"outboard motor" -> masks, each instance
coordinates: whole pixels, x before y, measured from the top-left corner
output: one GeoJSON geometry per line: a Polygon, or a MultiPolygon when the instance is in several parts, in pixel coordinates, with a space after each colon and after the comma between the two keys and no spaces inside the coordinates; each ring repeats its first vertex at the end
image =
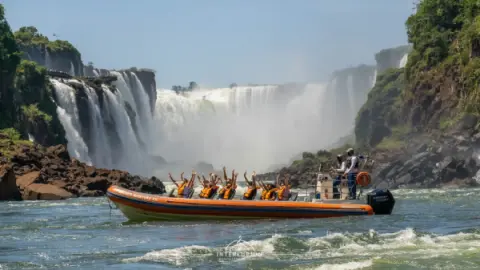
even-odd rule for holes
{"type": "Polygon", "coordinates": [[[376,189],[366,194],[367,200],[367,204],[371,206],[376,216],[377,215],[390,215],[393,209],[395,204],[395,200],[391,192],[387,189],[376,189]]]}

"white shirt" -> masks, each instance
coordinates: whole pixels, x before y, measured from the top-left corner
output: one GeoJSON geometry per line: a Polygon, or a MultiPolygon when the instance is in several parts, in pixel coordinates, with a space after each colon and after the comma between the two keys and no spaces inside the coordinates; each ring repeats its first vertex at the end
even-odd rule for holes
{"type": "Polygon", "coordinates": [[[341,166],[339,169],[336,169],[337,173],[344,173],[346,168],[346,162],[344,161],[342,161],[341,166]]]}
{"type": "Polygon", "coordinates": [[[351,159],[351,163],[350,168],[348,168],[345,172],[346,174],[347,172],[347,174],[351,172],[353,173],[358,172],[358,169],[357,168],[353,168],[356,166],[358,162],[358,158],[356,156],[352,156],[351,159]]]}

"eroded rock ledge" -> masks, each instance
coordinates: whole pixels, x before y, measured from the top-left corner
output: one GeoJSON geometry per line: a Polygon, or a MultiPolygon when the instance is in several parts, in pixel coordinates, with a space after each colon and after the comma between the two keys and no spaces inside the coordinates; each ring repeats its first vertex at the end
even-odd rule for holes
{"type": "Polygon", "coordinates": [[[103,196],[110,185],[118,185],[133,190],[150,193],[160,194],[165,193],[165,188],[162,182],[154,177],[148,179],[132,175],[125,171],[94,168],[70,157],[65,145],[58,145],[47,148],[26,145],[17,146],[11,145],[16,148],[12,156],[8,157],[0,151],[0,200],[55,200],[76,197],[88,197],[103,196]]]}

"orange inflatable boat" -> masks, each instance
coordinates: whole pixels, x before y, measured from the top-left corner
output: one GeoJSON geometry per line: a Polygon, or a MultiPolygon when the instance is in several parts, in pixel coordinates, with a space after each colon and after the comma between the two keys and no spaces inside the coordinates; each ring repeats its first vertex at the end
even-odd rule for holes
{"type": "Polygon", "coordinates": [[[128,219],[134,221],[157,220],[218,220],[276,218],[321,218],[336,217],[356,215],[371,215],[375,213],[374,209],[377,205],[363,204],[361,202],[343,201],[331,202],[319,201],[306,202],[294,201],[274,201],[252,200],[223,200],[201,199],[176,198],[159,195],[155,195],[137,192],[125,189],[118,186],[111,186],[107,191],[107,196],[122,212],[128,219]]]}

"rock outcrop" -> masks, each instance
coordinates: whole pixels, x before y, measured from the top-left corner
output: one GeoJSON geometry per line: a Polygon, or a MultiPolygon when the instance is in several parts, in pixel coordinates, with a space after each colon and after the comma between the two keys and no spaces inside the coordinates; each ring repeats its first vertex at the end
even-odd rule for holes
{"type": "Polygon", "coordinates": [[[401,68],[402,59],[406,60],[405,58],[412,48],[409,44],[397,47],[385,49],[375,54],[377,73],[379,74],[390,68],[401,68]]]}
{"type": "Polygon", "coordinates": [[[5,200],[19,200],[21,199],[21,195],[17,187],[15,179],[15,175],[13,170],[10,165],[4,164],[0,166],[0,201],[5,200]]]}
{"type": "Polygon", "coordinates": [[[104,195],[109,186],[115,184],[136,191],[160,194],[165,193],[165,187],[160,180],[154,177],[148,179],[138,176],[131,175],[127,172],[118,170],[99,169],[71,159],[65,146],[61,145],[44,148],[38,146],[18,145],[10,159],[4,158],[0,164],[0,183],[1,187],[0,200],[54,200],[75,197],[88,197],[104,195]]]}

